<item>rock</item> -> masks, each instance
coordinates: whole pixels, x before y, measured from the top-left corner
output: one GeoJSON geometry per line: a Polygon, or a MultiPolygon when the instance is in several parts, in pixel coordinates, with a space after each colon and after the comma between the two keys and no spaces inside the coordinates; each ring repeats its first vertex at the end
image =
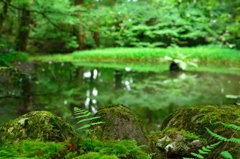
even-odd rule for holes
{"type": "MultiPolygon", "coordinates": [[[[150,142],[151,151],[161,155],[165,158],[171,158],[171,159],[187,157],[192,157],[191,152],[197,153],[199,148],[200,149],[207,144],[204,143],[204,142],[198,139],[199,137],[183,130],[179,131],[177,131],[174,129],[165,129],[163,132],[159,131],[150,136],[150,142]],[[154,144],[156,140],[157,139],[158,139],[156,145],[154,144]],[[164,135],[166,135],[162,138],[160,137],[164,135]]],[[[160,156],[156,157],[154,158],[160,158],[160,156]]]]}
{"type": "Polygon", "coordinates": [[[72,126],[65,122],[59,117],[47,111],[33,111],[31,112],[21,116],[14,120],[4,124],[0,127],[0,143],[10,142],[11,143],[17,142],[28,139],[38,141],[50,141],[61,142],[74,140],[77,141],[81,141],[81,138],[79,134],[75,132],[75,131],[72,126]]]}
{"type": "Polygon", "coordinates": [[[93,122],[106,122],[100,125],[95,125],[90,128],[95,131],[91,134],[94,136],[98,139],[101,140],[120,139],[118,140],[128,139],[137,141],[138,146],[139,145],[148,145],[148,136],[147,138],[148,133],[147,129],[145,127],[134,113],[127,107],[121,104],[113,104],[99,110],[95,115],[95,116],[99,116],[101,117],[97,119],[92,121],[93,122]]]}
{"type": "MultiPolygon", "coordinates": [[[[175,112],[168,117],[162,124],[160,131],[151,136],[150,143],[153,142],[157,143],[158,140],[164,138],[162,137],[168,136],[171,140],[170,142],[166,142],[162,147],[158,147],[152,143],[151,148],[152,152],[156,151],[165,155],[169,156],[169,152],[166,151],[171,149],[171,154],[176,153],[179,155],[180,153],[175,150],[177,145],[176,138],[180,138],[172,134],[179,134],[186,138],[190,134],[194,134],[195,138],[193,138],[187,142],[180,142],[182,149],[185,149],[182,147],[188,147],[191,149],[188,151],[186,148],[185,152],[196,151],[194,150],[200,148],[203,144],[202,142],[208,143],[208,147],[209,146],[216,143],[220,141],[220,140],[210,135],[206,128],[219,135],[229,139],[233,137],[239,139],[239,136],[235,136],[237,130],[229,127],[225,127],[224,125],[233,124],[240,127],[240,121],[239,123],[240,115],[240,106],[236,105],[221,106],[215,105],[205,105],[205,106],[185,108],[180,109],[175,112]],[[184,131],[188,133],[178,133],[184,130],[184,131]]],[[[240,148],[240,144],[232,142],[222,142],[214,148],[207,154],[203,155],[205,159],[210,159],[218,157],[222,151],[227,151],[235,158],[240,158],[240,154],[239,152],[240,148]]],[[[185,139],[181,140],[184,141],[185,139]]]]}
{"type": "Polygon", "coordinates": [[[183,71],[183,70],[177,63],[173,62],[172,62],[170,66],[170,71],[174,71],[178,72],[179,71],[183,71]]]}

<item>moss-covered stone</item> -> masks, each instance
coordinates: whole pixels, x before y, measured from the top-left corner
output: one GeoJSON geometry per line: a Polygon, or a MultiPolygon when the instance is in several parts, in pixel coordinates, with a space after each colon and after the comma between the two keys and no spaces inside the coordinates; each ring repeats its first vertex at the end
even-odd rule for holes
{"type": "Polygon", "coordinates": [[[183,130],[183,129],[179,131],[174,128],[167,128],[162,131],[158,131],[153,133],[149,136],[149,144],[150,152],[155,153],[156,153],[155,157],[156,159],[160,156],[162,156],[162,158],[174,158],[191,157],[190,153],[192,152],[197,153],[199,148],[200,149],[206,145],[206,140],[201,138],[193,133],[183,130]]]}
{"type": "Polygon", "coordinates": [[[79,134],[75,132],[75,131],[72,126],[65,122],[59,117],[47,111],[33,111],[31,112],[23,115],[14,120],[12,120],[2,125],[0,129],[0,143],[4,144],[5,143],[13,143],[18,142],[24,140],[47,141],[53,141],[58,142],[71,141],[71,140],[80,142],[82,140],[79,134]]]}
{"type": "Polygon", "coordinates": [[[148,145],[148,132],[144,125],[141,122],[137,116],[127,107],[121,104],[111,104],[102,109],[99,110],[95,115],[95,116],[99,116],[101,117],[97,119],[92,121],[93,122],[97,122],[101,121],[106,123],[99,125],[95,125],[90,128],[94,130],[92,136],[94,136],[98,139],[103,139],[107,140],[114,139],[118,139],[122,140],[125,139],[136,140],[138,143],[138,145],[148,145]]]}
{"type": "MultiPolygon", "coordinates": [[[[215,105],[205,105],[205,106],[185,108],[180,109],[175,112],[168,117],[163,123],[161,127],[161,131],[156,133],[151,136],[150,147],[152,152],[160,152],[156,147],[156,143],[158,139],[162,138],[166,135],[169,135],[169,130],[174,129],[173,133],[174,132],[179,132],[183,130],[189,133],[194,134],[197,139],[204,141],[209,145],[216,143],[220,140],[210,135],[206,128],[217,134],[226,138],[232,138],[230,137],[240,138],[232,135],[237,131],[229,127],[226,128],[224,125],[228,124],[232,124],[240,126],[240,106],[234,105],[223,106],[215,105]]],[[[215,147],[208,155],[204,155],[205,159],[209,158],[217,158],[222,151],[227,151],[232,154],[233,158],[240,158],[240,154],[239,152],[240,148],[240,144],[236,144],[232,142],[223,142],[215,147]]],[[[186,133],[183,135],[188,136],[186,133]]]]}

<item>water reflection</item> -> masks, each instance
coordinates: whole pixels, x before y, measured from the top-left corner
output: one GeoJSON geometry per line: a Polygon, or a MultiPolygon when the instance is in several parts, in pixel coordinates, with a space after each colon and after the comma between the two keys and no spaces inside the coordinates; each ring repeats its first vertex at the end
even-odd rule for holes
{"type": "Polygon", "coordinates": [[[1,120],[1,124],[22,114],[32,110],[45,110],[50,111],[60,116],[73,125],[77,122],[73,119],[73,107],[84,108],[94,113],[100,108],[112,103],[121,103],[130,107],[142,120],[150,129],[154,130],[158,129],[162,121],[171,113],[180,108],[194,106],[198,106],[206,104],[230,104],[240,102],[240,98],[225,98],[226,95],[240,95],[240,76],[227,74],[199,72],[171,72],[167,71],[157,72],[141,72],[135,71],[128,67],[124,69],[118,69],[99,67],[87,67],[74,65],[70,63],[57,63],[36,63],[31,65],[22,63],[20,72],[24,73],[24,65],[32,67],[26,67],[30,78],[23,78],[19,85],[14,85],[7,80],[11,75],[5,72],[4,77],[1,81],[2,92],[0,92],[0,102],[1,106],[0,110],[1,120]],[[11,92],[10,96],[7,92],[11,92]]]}

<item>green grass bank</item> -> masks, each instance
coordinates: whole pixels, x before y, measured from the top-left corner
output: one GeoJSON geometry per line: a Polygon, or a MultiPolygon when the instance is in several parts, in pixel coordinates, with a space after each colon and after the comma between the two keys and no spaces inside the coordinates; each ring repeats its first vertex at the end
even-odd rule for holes
{"type": "Polygon", "coordinates": [[[177,59],[192,61],[194,61],[199,64],[205,64],[209,63],[214,64],[234,66],[240,66],[240,51],[235,49],[215,47],[211,46],[200,46],[202,47],[188,48],[165,48],[167,49],[161,48],[111,48],[91,50],[80,51],[76,51],[71,54],[60,55],[58,54],[54,55],[34,56],[30,57],[30,60],[47,61],[51,60],[54,61],[64,62],[71,61],[85,61],[108,62],[144,62],[165,63],[169,62],[163,57],[168,56],[177,59]]]}
{"type": "Polygon", "coordinates": [[[206,62],[239,64],[240,62],[240,51],[232,49],[226,48],[213,47],[208,46],[208,47],[185,48],[166,48],[168,49],[160,48],[112,48],[82,51],[77,51],[72,54],[72,56],[76,59],[82,60],[97,61],[138,61],[159,62],[163,62],[165,61],[164,57],[169,56],[177,59],[180,58],[180,59],[185,57],[183,56],[188,56],[188,58],[193,60],[194,59],[202,63],[206,62]]]}

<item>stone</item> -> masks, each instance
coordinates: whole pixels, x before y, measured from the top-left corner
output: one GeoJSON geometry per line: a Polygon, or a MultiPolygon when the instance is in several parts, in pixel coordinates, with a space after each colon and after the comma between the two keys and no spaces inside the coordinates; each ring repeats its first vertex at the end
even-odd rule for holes
{"type": "Polygon", "coordinates": [[[94,131],[91,136],[95,136],[99,140],[105,139],[103,140],[120,139],[118,140],[128,139],[137,141],[138,146],[139,145],[148,145],[148,131],[136,115],[127,107],[121,104],[111,104],[102,109],[99,110],[95,115],[95,116],[99,116],[101,117],[97,119],[92,121],[93,122],[104,122],[104,123],[100,125],[96,125],[89,127],[94,131]]]}
{"type": "MultiPolygon", "coordinates": [[[[174,142],[177,137],[168,135],[170,131],[177,133],[184,130],[190,134],[195,134],[196,138],[187,142],[180,142],[182,149],[185,147],[186,151],[190,153],[198,149],[202,149],[203,143],[208,143],[207,147],[220,141],[218,138],[214,137],[208,132],[206,128],[207,128],[214,133],[219,135],[225,138],[235,138],[239,139],[239,136],[233,135],[238,131],[230,127],[226,127],[226,125],[233,124],[240,127],[240,121],[239,123],[240,115],[240,106],[236,105],[229,105],[225,106],[219,105],[205,105],[203,106],[184,108],[179,109],[168,117],[165,120],[162,124],[158,135],[152,136],[152,141],[156,141],[167,135],[172,141],[171,143],[165,144],[163,148],[167,147],[169,150],[171,149],[171,153],[170,157],[175,155],[171,155],[175,153],[179,154],[181,153],[172,148],[177,145],[174,142]],[[191,149],[188,150],[186,149],[187,147],[191,149]],[[168,147],[166,145],[170,144],[168,147]]],[[[203,154],[204,158],[207,159],[217,158],[223,150],[228,152],[235,158],[240,158],[240,154],[239,152],[240,148],[240,144],[232,142],[228,142],[228,144],[225,142],[221,142],[220,144],[213,148],[207,154],[203,154]]],[[[162,151],[158,153],[167,154],[169,157],[169,152],[163,151],[165,149],[161,149],[162,151]]],[[[152,145],[152,151],[154,150],[159,151],[152,145]]],[[[186,137],[186,134],[180,134],[184,137],[186,137]]],[[[188,155],[185,151],[184,153],[188,155]]],[[[193,155],[189,157],[194,157],[193,155]]]]}
{"type": "Polygon", "coordinates": [[[23,115],[14,120],[12,120],[4,124],[0,127],[0,143],[4,144],[2,143],[8,142],[13,143],[18,142],[23,140],[48,141],[61,142],[74,140],[76,141],[80,141],[82,140],[79,134],[75,132],[75,131],[72,126],[65,122],[59,117],[47,111],[33,111],[31,112],[23,115]]]}
{"type": "MultiPolygon", "coordinates": [[[[186,139],[189,138],[188,133],[182,130],[183,131],[170,131],[165,134],[169,135],[165,135],[163,138],[159,139],[156,145],[160,150],[162,152],[169,158],[176,158],[191,157],[191,152],[197,153],[199,149],[206,145],[203,141],[198,140],[194,140],[194,138],[192,135],[191,139],[186,139]]],[[[197,138],[196,136],[195,138],[197,138]]]]}

